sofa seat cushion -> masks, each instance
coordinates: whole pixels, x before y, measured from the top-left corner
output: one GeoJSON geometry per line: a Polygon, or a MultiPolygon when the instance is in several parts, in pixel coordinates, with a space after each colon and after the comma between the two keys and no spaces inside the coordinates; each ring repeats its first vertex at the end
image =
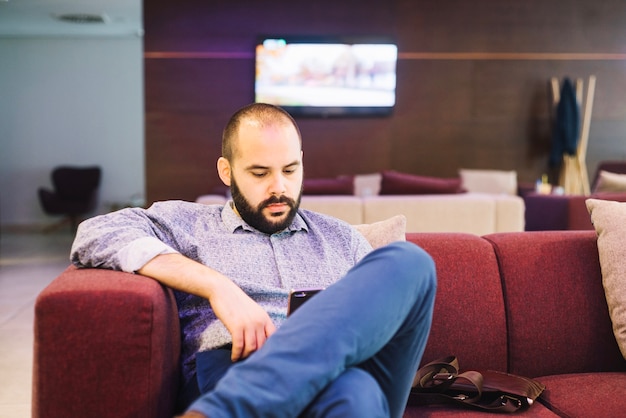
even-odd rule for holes
{"type": "Polygon", "coordinates": [[[623,416],[626,409],[626,397],[623,390],[626,386],[626,372],[606,372],[604,373],[587,373],[555,375],[537,378],[537,380],[546,385],[546,389],[539,399],[541,403],[560,416],[569,417],[614,417],[623,416]]]}
{"type": "Polygon", "coordinates": [[[515,417],[550,418],[554,418],[559,416],[537,401],[529,409],[511,414],[502,414],[479,411],[461,406],[447,405],[408,406],[404,413],[403,418],[488,418],[512,416],[515,417]]]}

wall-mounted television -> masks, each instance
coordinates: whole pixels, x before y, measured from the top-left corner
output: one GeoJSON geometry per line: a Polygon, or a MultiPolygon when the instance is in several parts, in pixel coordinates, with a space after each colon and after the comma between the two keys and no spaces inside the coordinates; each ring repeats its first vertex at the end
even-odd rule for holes
{"type": "Polygon", "coordinates": [[[383,116],[391,113],[395,104],[396,96],[396,80],[397,46],[391,39],[379,37],[318,37],[314,38],[270,36],[259,38],[255,51],[255,102],[271,103],[282,107],[293,115],[325,117],[340,116],[383,116]]]}

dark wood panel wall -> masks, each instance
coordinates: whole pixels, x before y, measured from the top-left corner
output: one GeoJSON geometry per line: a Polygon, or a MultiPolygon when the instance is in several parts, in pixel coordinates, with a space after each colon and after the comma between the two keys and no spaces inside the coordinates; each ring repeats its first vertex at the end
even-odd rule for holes
{"type": "Polygon", "coordinates": [[[145,41],[146,155],[147,201],[177,198],[192,200],[220,185],[214,166],[220,152],[221,130],[232,112],[253,100],[254,42],[259,34],[345,35],[378,34],[394,36],[399,46],[397,106],[392,116],[383,118],[298,119],[304,138],[306,176],[321,177],[394,169],[417,174],[454,177],[460,168],[517,170],[519,181],[533,181],[546,171],[551,135],[551,111],[548,84],[550,77],[582,78],[586,82],[592,73],[597,79],[587,161],[591,175],[600,159],[626,159],[626,3],[622,0],[537,0],[515,1],[487,0],[391,0],[386,2],[370,0],[265,1],[245,0],[187,0],[179,2],[144,1],[145,41]]]}

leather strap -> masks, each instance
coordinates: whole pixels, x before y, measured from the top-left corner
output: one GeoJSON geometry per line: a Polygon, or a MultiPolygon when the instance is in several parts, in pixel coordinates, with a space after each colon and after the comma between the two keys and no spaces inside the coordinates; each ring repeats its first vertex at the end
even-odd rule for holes
{"type": "Polygon", "coordinates": [[[435,388],[439,390],[445,389],[450,386],[458,375],[458,360],[454,355],[436,360],[427,364],[418,370],[414,378],[412,388],[419,388],[427,390],[435,388]]]}
{"type": "MultiPolygon", "coordinates": [[[[529,405],[532,401],[521,400],[519,396],[507,393],[503,390],[494,392],[491,387],[485,391],[483,374],[477,371],[467,371],[459,374],[459,366],[458,359],[454,356],[449,356],[429,363],[418,370],[414,379],[410,398],[417,403],[450,402],[463,404],[495,412],[514,412],[525,406],[529,405]]],[[[524,379],[532,382],[533,380],[510,375],[514,379],[524,379]]]]}

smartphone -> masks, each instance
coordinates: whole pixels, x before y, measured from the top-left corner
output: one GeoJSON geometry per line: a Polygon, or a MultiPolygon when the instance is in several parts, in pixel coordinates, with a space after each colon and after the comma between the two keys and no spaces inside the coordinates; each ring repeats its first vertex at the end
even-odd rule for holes
{"type": "Polygon", "coordinates": [[[288,316],[290,315],[298,308],[304,303],[316,294],[320,292],[324,288],[314,288],[310,289],[296,289],[291,291],[289,295],[288,312],[288,316]]]}

